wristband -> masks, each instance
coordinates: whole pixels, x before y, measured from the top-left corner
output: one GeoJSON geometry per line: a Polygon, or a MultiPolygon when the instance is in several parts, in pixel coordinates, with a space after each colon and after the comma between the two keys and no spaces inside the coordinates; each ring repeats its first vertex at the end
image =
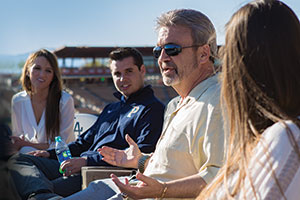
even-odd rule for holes
{"type": "Polygon", "coordinates": [[[140,173],[143,173],[145,169],[145,164],[146,160],[150,158],[150,156],[148,155],[141,155],[143,156],[139,159],[138,164],[138,171],[139,169],[140,173]]]}

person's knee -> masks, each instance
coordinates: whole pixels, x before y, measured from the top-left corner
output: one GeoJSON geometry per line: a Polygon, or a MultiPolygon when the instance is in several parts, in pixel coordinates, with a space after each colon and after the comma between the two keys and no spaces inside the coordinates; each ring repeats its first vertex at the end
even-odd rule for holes
{"type": "Polygon", "coordinates": [[[90,182],[87,188],[88,189],[93,191],[98,190],[96,189],[100,187],[103,186],[103,182],[99,180],[95,181],[90,182]]]}
{"type": "Polygon", "coordinates": [[[119,193],[117,186],[114,183],[110,178],[106,179],[103,179],[94,181],[90,183],[88,187],[89,193],[92,193],[101,195],[103,198],[104,199],[108,199],[112,197],[118,193],[119,193]]]}
{"type": "Polygon", "coordinates": [[[11,165],[15,164],[20,163],[20,162],[25,163],[31,160],[29,159],[28,159],[26,154],[17,153],[15,154],[9,158],[8,163],[11,165]]]}
{"type": "Polygon", "coordinates": [[[32,158],[35,156],[24,154],[18,153],[9,158],[9,159],[7,163],[8,168],[11,170],[15,171],[19,171],[23,169],[23,167],[35,166],[35,162],[34,159],[38,159],[38,157],[36,158],[32,158]]]}
{"type": "Polygon", "coordinates": [[[18,153],[11,157],[12,160],[14,160],[14,162],[25,164],[27,163],[32,164],[36,164],[34,163],[39,162],[44,158],[40,157],[37,157],[32,155],[20,153],[18,153]]]}

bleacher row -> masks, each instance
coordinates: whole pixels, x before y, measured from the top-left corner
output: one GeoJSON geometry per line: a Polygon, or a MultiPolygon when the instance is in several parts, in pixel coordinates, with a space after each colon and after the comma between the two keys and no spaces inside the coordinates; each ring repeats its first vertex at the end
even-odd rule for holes
{"type": "MultiPolygon", "coordinates": [[[[116,91],[113,85],[102,84],[96,83],[92,83],[90,84],[79,85],[77,84],[70,84],[65,90],[73,96],[75,108],[78,113],[82,113],[99,114],[107,104],[118,101],[112,94],[116,91]]],[[[163,84],[158,86],[154,86],[152,87],[156,96],[165,104],[171,99],[177,95],[173,88],[164,86],[163,84]]]]}
{"type": "MultiPolygon", "coordinates": [[[[96,83],[87,83],[83,84],[81,83],[77,83],[67,84],[65,88],[66,91],[71,94],[74,100],[74,105],[77,113],[99,114],[107,104],[118,100],[112,95],[116,91],[113,84],[102,84],[98,82],[96,83]]],[[[8,88],[5,86],[0,90],[0,94],[2,97],[1,101],[0,101],[3,108],[0,112],[4,115],[8,122],[10,122],[10,117],[11,99],[13,95],[19,91],[20,87],[8,88]]],[[[177,95],[173,88],[162,85],[153,85],[152,87],[156,96],[166,105],[169,101],[171,99],[177,95]]]]}
{"type": "MultiPolygon", "coordinates": [[[[108,67],[104,67],[92,66],[90,67],[71,68],[69,67],[61,67],[61,71],[63,76],[74,76],[79,75],[83,76],[94,75],[99,75],[103,76],[108,75],[106,76],[111,76],[111,72],[109,68],[108,67]]],[[[158,67],[150,67],[150,66],[146,68],[147,72],[147,74],[160,74],[160,71],[158,67]]]]}

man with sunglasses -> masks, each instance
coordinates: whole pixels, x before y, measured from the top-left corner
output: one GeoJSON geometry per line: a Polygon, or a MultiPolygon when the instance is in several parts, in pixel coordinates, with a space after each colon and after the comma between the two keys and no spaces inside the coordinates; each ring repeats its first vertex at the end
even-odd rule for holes
{"type": "Polygon", "coordinates": [[[87,189],[75,194],[67,199],[121,199],[128,196],[135,199],[154,198],[196,198],[202,188],[214,178],[222,164],[224,143],[223,128],[219,101],[220,95],[220,88],[215,71],[214,63],[217,53],[215,30],[209,19],[200,12],[188,9],[170,11],[159,17],[157,22],[158,38],[157,45],[152,52],[157,59],[162,75],[164,84],[173,87],[179,95],[170,102],[165,112],[163,131],[153,154],[143,154],[132,139],[128,135],[126,139],[130,147],[126,151],[105,147],[98,150],[103,156],[103,160],[113,165],[135,168],[139,168],[139,172],[136,177],[140,181],[135,185],[125,177],[118,177],[111,175],[112,179],[105,179],[92,182],[87,189]]]}

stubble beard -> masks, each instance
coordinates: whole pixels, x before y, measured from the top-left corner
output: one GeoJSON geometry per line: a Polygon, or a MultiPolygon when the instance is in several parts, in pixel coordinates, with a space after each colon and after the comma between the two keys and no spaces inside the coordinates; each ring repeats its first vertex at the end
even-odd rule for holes
{"type": "Polygon", "coordinates": [[[172,73],[166,74],[162,72],[164,71],[161,71],[163,82],[165,86],[173,86],[179,83],[180,81],[180,79],[177,66],[173,63],[168,63],[168,65],[170,65],[174,70],[174,72],[172,73]]]}
{"type": "Polygon", "coordinates": [[[172,77],[163,75],[163,83],[167,86],[172,86],[177,84],[181,81],[179,81],[179,77],[177,73],[173,76],[172,77]]]}

